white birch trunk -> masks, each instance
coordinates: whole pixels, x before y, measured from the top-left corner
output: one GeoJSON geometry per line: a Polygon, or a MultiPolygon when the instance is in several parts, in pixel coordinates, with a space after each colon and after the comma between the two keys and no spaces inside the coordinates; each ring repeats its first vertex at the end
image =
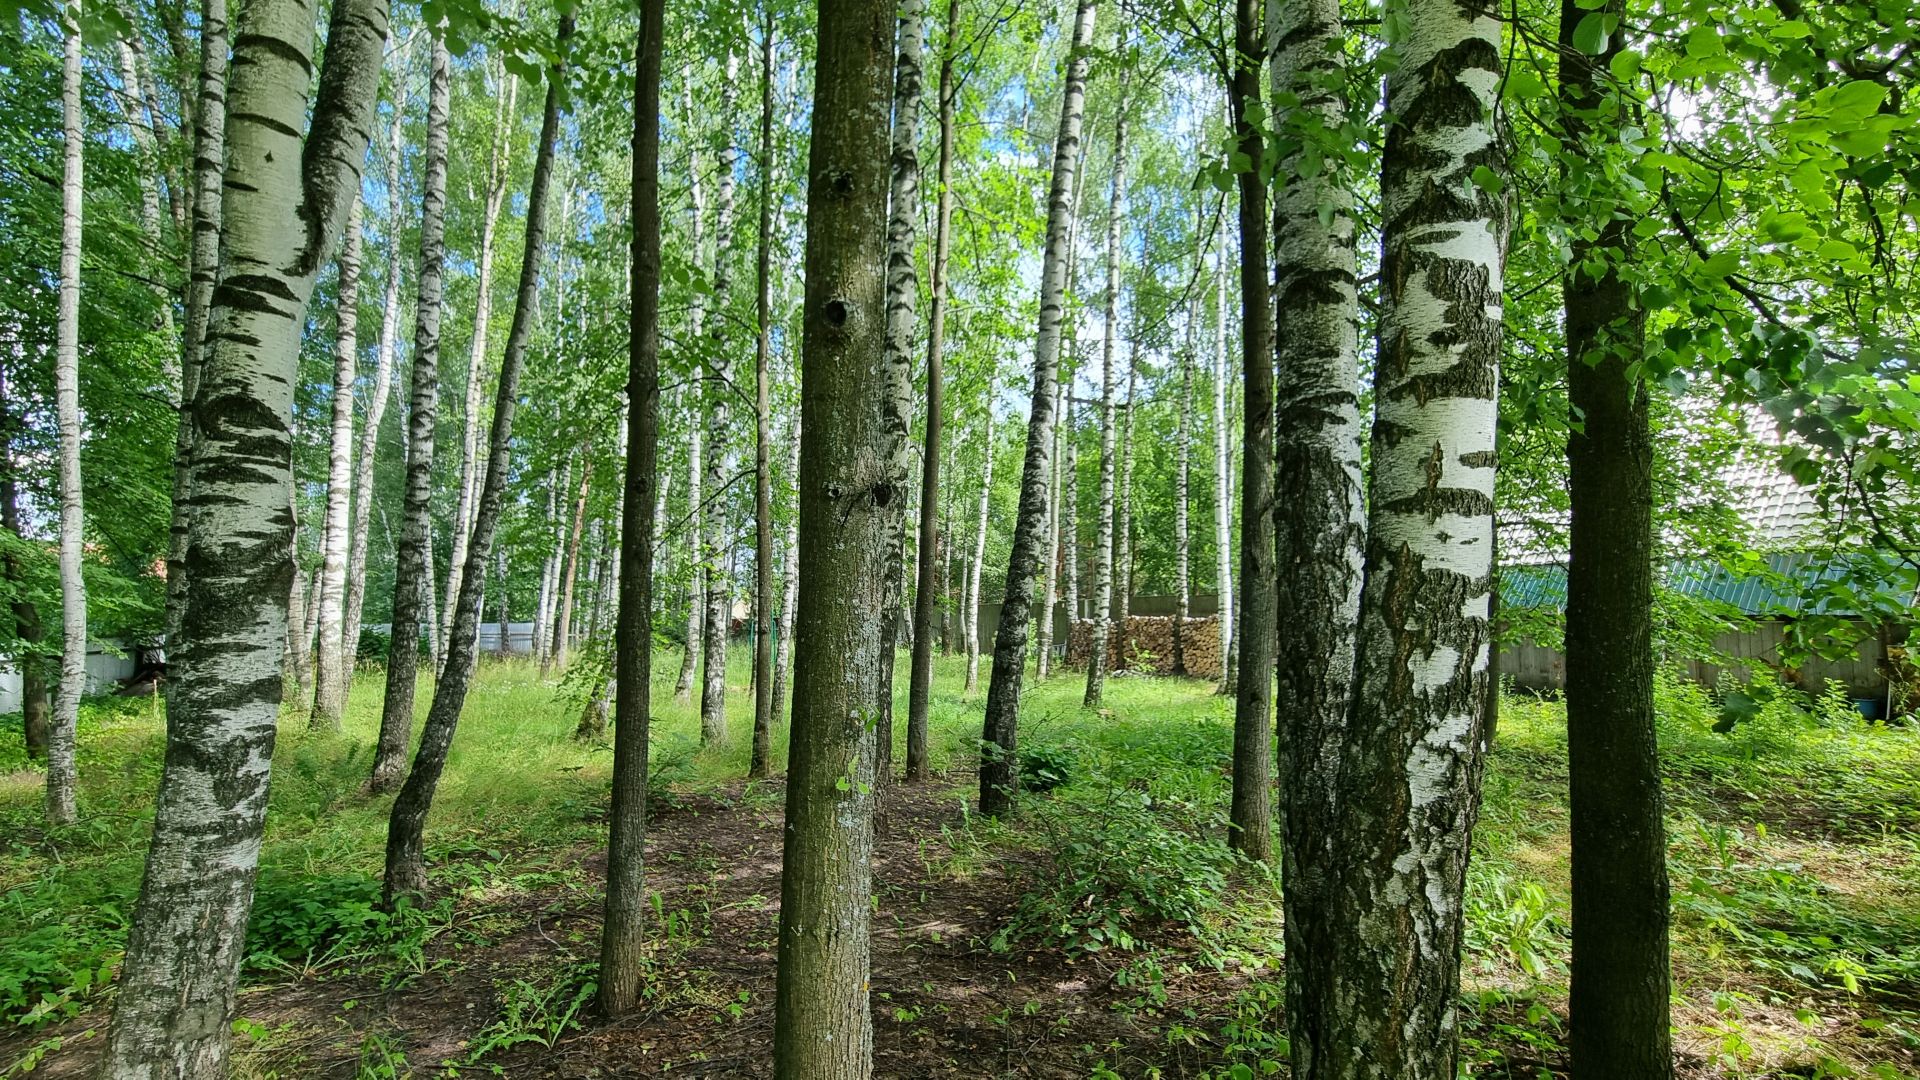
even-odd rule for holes
{"type": "Polygon", "coordinates": [[[191,585],[185,617],[185,650],[173,659],[176,684],[151,846],[127,947],[101,1074],[111,1080],[154,1080],[225,1075],[235,993],[265,816],[287,622],[291,415],[300,335],[315,276],[327,258],[358,188],[387,29],[387,7],[379,0],[336,0],[309,131],[316,12],[300,0],[250,0],[235,39],[220,289],[213,302],[196,410],[198,425],[186,567],[191,585]]]}
{"type": "Polygon", "coordinates": [[[363,208],[356,196],[350,210],[338,262],[337,334],[333,376],[328,488],[322,532],[322,556],[316,602],[318,642],[314,702],[310,722],[313,727],[338,730],[345,707],[347,646],[343,639],[351,498],[354,403],[358,358],[358,308],[363,208]]]}
{"type": "Polygon", "coordinates": [[[50,825],[71,824],[75,819],[75,744],[79,703],[85,688],[85,662],[87,651],[87,599],[82,567],[84,555],[84,517],[80,455],[81,429],[79,394],[79,316],[84,170],[81,16],[81,0],[70,0],[64,47],[62,108],[64,164],[56,342],[56,407],[59,438],[59,563],[63,616],[63,642],[60,677],[47,757],[46,812],[50,825]]]}
{"type": "Polygon", "coordinates": [[[978,688],[979,662],[982,644],[979,633],[983,567],[988,533],[994,452],[992,439],[993,425],[992,407],[993,389],[990,381],[987,390],[982,438],[982,477],[974,543],[968,569],[963,628],[967,666],[964,690],[970,694],[978,688]]]}
{"type": "MultiPolygon", "coordinates": [[[[715,498],[715,512],[703,537],[706,587],[702,642],[701,737],[703,746],[726,742],[728,737],[725,695],[732,593],[728,567],[732,546],[730,499],[715,498]]],[[[729,51],[724,68],[719,111],[722,133],[716,201],[715,240],[712,271],[713,293],[724,315],[731,283],[736,150],[733,126],[738,76],[738,57],[729,51]]],[[[711,495],[719,497],[732,469],[730,411],[734,365],[724,317],[710,327],[713,369],[706,390],[706,486],[711,495]]]]}
{"type": "MultiPolygon", "coordinates": [[[[513,136],[518,127],[515,109],[519,77],[507,74],[507,92],[497,103],[488,173],[488,184],[477,265],[476,305],[469,351],[463,418],[464,431],[457,502],[452,523],[451,552],[439,621],[439,637],[443,642],[450,632],[468,551],[478,493],[484,427],[480,421],[485,399],[488,340],[492,309],[493,267],[498,223],[506,192],[513,150],[513,136]]],[[[436,669],[445,667],[445,655],[435,652],[436,669]]]]}
{"type": "Polygon", "coordinates": [[[1123,107],[1115,120],[1105,259],[1106,280],[1102,350],[1101,445],[1098,498],[1099,516],[1094,550],[1092,628],[1084,706],[1095,709],[1101,705],[1108,668],[1108,644],[1114,610],[1115,494],[1116,469],[1115,358],[1119,320],[1119,296],[1121,288],[1121,238],[1126,187],[1126,137],[1127,117],[1123,107]]]}
{"type": "MultiPolygon", "coordinates": [[[[360,635],[365,594],[365,572],[370,545],[371,514],[375,496],[373,488],[379,436],[391,390],[401,309],[402,255],[402,205],[400,172],[406,97],[396,99],[388,146],[387,227],[388,252],[383,309],[373,381],[355,454],[352,486],[354,504],[347,577],[347,594],[342,636],[345,659],[345,687],[351,689],[360,635]]],[[[430,81],[448,76],[437,66],[430,69],[430,81]]]]}
{"type": "Polygon", "coordinates": [[[1227,396],[1230,374],[1227,344],[1227,301],[1226,236],[1223,227],[1215,266],[1214,351],[1212,370],[1212,421],[1214,440],[1214,522],[1216,567],[1217,621],[1223,665],[1222,693],[1233,693],[1234,641],[1234,615],[1232,511],[1230,431],[1231,426],[1227,396]]]}

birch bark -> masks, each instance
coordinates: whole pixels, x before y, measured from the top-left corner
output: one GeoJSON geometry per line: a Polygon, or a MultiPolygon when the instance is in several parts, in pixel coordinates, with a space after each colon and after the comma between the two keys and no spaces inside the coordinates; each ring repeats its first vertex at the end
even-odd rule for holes
{"type": "Polygon", "coordinates": [[[985,422],[983,426],[981,450],[983,465],[974,544],[968,567],[962,628],[966,660],[965,693],[970,694],[978,689],[979,659],[982,642],[979,635],[983,567],[988,533],[991,489],[993,476],[992,409],[992,385],[988,386],[985,422]]]}
{"type": "Polygon", "coordinates": [[[1017,724],[1036,577],[1044,551],[1051,441],[1065,296],[1068,237],[1074,210],[1075,177],[1080,166],[1085,89],[1096,9],[1095,0],[1080,0],[1075,12],[1049,191],[1047,244],[1042,263],[1040,307],[1035,347],[1030,411],[1018,508],[983,723],[983,741],[991,746],[982,757],[980,806],[983,813],[998,815],[1010,812],[1017,789],[1017,724]]]}
{"type": "Polygon", "coordinates": [[[338,259],[337,324],[332,389],[328,484],[322,527],[322,557],[316,601],[318,642],[311,727],[338,731],[346,702],[346,647],[343,637],[352,474],[354,388],[358,373],[358,309],[363,207],[357,192],[350,209],[338,259]]]}
{"type": "Polygon", "coordinates": [[[287,620],[291,415],[300,334],[316,273],[328,256],[358,188],[387,29],[387,8],[381,0],[336,0],[328,26],[326,56],[308,123],[316,19],[304,0],[251,0],[236,37],[220,284],[212,299],[200,387],[193,404],[198,434],[192,465],[184,650],[174,658],[175,690],[151,846],[122,968],[101,1074],[113,1080],[168,1080],[223,1076],[226,1071],[234,999],[265,816],[287,620]]]}
{"type": "Polygon", "coordinates": [[[713,293],[722,310],[709,329],[712,371],[706,386],[706,484],[716,508],[703,537],[706,586],[702,633],[701,745],[723,744],[728,738],[725,694],[733,586],[728,571],[733,540],[726,498],[722,497],[732,466],[730,417],[734,367],[725,318],[731,281],[737,151],[733,126],[739,58],[729,51],[725,64],[720,103],[722,131],[715,213],[715,240],[712,271],[713,293]]]}
{"type": "Polygon", "coordinates": [[[1110,182],[1108,227],[1105,250],[1106,278],[1102,351],[1101,410],[1098,515],[1093,561],[1093,591],[1091,644],[1083,705],[1088,708],[1100,708],[1108,669],[1109,634],[1112,628],[1115,489],[1115,353],[1119,322],[1119,298],[1121,287],[1121,238],[1126,181],[1126,139],[1127,119],[1124,104],[1116,112],[1110,182]]]}
{"type": "Polygon", "coordinates": [[[47,754],[45,805],[49,825],[66,825],[76,820],[75,785],[75,745],[79,703],[85,689],[85,662],[88,648],[87,599],[83,570],[85,526],[80,456],[81,432],[79,393],[79,308],[84,189],[84,119],[82,93],[81,1],[69,0],[64,47],[62,107],[64,162],[56,338],[56,401],[60,503],[58,556],[62,601],[63,642],[59,680],[47,754]]]}

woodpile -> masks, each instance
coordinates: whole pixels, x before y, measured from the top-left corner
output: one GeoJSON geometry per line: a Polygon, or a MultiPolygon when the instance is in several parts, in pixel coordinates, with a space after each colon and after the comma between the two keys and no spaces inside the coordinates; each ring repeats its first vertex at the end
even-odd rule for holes
{"type": "MultiPolygon", "coordinates": [[[[1108,637],[1109,672],[1169,675],[1174,671],[1174,627],[1177,620],[1171,616],[1130,616],[1125,622],[1123,634],[1118,625],[1112,625],[1108,637]]],[[[1202,678],[1221,678],[1223,671],[1217,616],[1184,619],[1181,636],[1186,675],[1202,678]]],[[[1067,645],[1066,667],[1083,670],[1090,654],[1094,625],[1092,619],[1073,622],[1067,645]]]]}

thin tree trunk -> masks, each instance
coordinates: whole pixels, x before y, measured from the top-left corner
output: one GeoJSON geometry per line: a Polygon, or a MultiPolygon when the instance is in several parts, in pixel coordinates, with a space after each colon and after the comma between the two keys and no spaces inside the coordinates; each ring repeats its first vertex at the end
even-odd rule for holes
{"type": "MultiPolygon", "coordinates": [[[[522,266],[511,325],[502,360],[489,441],[490,452],[478,506],[456,616],[447,645],[448,664],[436,687],[413,765],[392,808],[387,839],[384,898],[389,907],[400,897],[425,892],[424,836],[426,820],[476,665],[475,647],[484,574],[504,496],[510,460],[512,428],[518,397],[518,385],[535,313],[555,143],[560,122],[560,94],[565,81],[564,61],[556,61],[550,69],[541,131],[528,199],[522,266]]],[[[574,18],[568,12],[559,16],[556,54],[564,57],[574,18]]]]}
{"type": "Polygon", "coordinates": [[[797,485],[800,463],[800,422],[796,415],[790,438],[788,475],[795,485],[796,512],[789,515],[785,533],[785,579],[783,583],[777,651],[772,686],[771,712],[776,722],[788,715],[787,701],[791,675],[793,651],[792,633],[795,618],[798,592],[798,542],[797,485]]]}
{"type": "Polygon", "coordinates": [[[1017,726],[1028,634],[1031,625],[1035,579],[1044,553],[1051,441],[1066,287],[1067,247],[1074,210],[1075,177],[1080,165],[1085,89],[1096,9],[1094,0],[1080,0],[1074,16],[1048,200],[1047,242],[1042,262],[1040,307],[1035,347],[1031,402],[1017,513],[985,710],[980,788],[980,811],[995,816],[1010,813],[1018,785],[1017,726]]]}
{"type": "Polygon", "coordinates": [[[1080,596],[1080,572],[1078,548],[1078,457],[1077,434],[1072,414],[1071,397],[1070,393],[1062,395],[1067,408],[1059,420],[1065,432],[1062,467],[1062,502],[1060,528],[1061,546],[1061,572],[1064,579],[1062,598],[1069,625],[1079,618],[1080,596]]]}
{"type": "Polygon", "coordinates": [[[431,582],[430,505],[438,392],[438,359],[443,292],[445,191],[447,165],[450,61],[443,34],[436,30],[433,37],[425,152],[420,243],[410,394],[403,525],[396,561],[388,661],[380,731],[367,789],[375,793],[390,791],[400,783],[411,735],[418,670],[423,584],[431,582]]]}
{"type": "MultiPolygon", "coordinates": [[[[347,591],[342,638],[345,657],[344,702],[353,682],[364,607],[366,567],[370,545],[371,512],[376,497],[374,482],[379,436],[392,386],[400,312],[403,219],[400,181],[406,98],[396,98],[388,145],[387,224],[388,253],[383,311],[373,383],[355,455],[352,488],[355,497],[347,575],[347,591]]],[[[429,81],[447,79],[448,72],[430,62],[429,81]]]]}
{"type": "Polygon", "coordinates": [[[546,646],[540,657],[539,672],[543,679],[555,663],[559,647],[560,630],[558,622],[562,581],[566,566],[565,553],[568,519],[564,494],[571,488],[573,456],[570,452],[568,458],[559,473],[560,482],[554,493],[553,542],[548,561],[546,597],[539,618],[546,646]]]}
{"type": "MultiPolygon", "coordinates": [[[[1567,572],[1566,657],[1572,888],[1571,1059],[1575,1080],[1668,1080],[1673,1074],[1670,1003],[1669,903],[1662,793],[1654,713],[1652,467],[1648,388],[1638,372],[1644,353],[1645,317],[1621,268],[1634,265],[1633,220],[1612,204],[1610,191],[1593,198],[1579,187],[1605,165],[1596,159],[1581,167],[1581,180],[1568,179],[1563,205],[1587,209],[1584,220],[1602,223],[1596,240],[1575,239],[1564,295],[1569,408],[1582,422],[1569,431],[1570,559],[1567,572]],[[1606,267],[1598,276],[1581,269],[1589,264],[1606,267]]],[[[1631,115],[1612,89],[1610,66],[1624,35],[1613,32],[1597,56],[1575,44],[1576,28],[1589,13],[1572,0],[1562,0],[1559,31],[1561,116],[1570,149],[1597,158],[1601,139],[1615,139],[1631,115]]],[[[1623,19],[1623,0],[1610,0],[1599,12],[1623,19]]]]}
{"type": "Polygon", "coordinates": [[[322,551],[316,613],[318,641],[315,687],[310,723],[315,728],[339,730],[346,702],[347,643],[343,640],[349,520],[352,495],[354,387],[358,376],[358,307],[363,208],[358,196],[352,202],[338,259],[337,328],[332,390],[328,485],[322,531],[322,551]]]}
{"type": "MultiPolygon", "coordinates": [[[[194,191],[181,365],[181,406],[176,438],[167,558],[165,641],[171,673],[176,658],[185,650],[184,621],[188,597],[186,555],[190,527],[192,458],[197,444],[197,399],[201,364],[213,288],[218,271],[225,155],[226,80],[228,47],[226,0],[202,0],[201,37],[202,56],[199,80],[193,172],[194,191]]],[[[165,681],[170,717],[177,677],[165,681]]]]}
{"type": "Polygon", "coordinates": [[[773,665],[774,629],[773,537],[770,441],[770,360],[772,313],[772,276],[771,267],[774,141],[773,136],[774,90],[773,39],[773,13],[769,7],[762,28],[761,108],[759,149],[760,195],[756,274],[756,307],[755,512],[756,632],[754,646],[755,711],[749,776],[761,779],[772,775],[771,735],[775,717],[773,665]]]}
{"type": "Polygon", "coordinates": [[[819,11],[806,237],[802,404],[807,434],[802,450],[800,537],[803,565],[796,629],[795,688],[787,789],[774,1038],[774,1075],[780,1080],[865,1080],[872,1075],[872,1020],[869,1005],[871,882],[877,751],[874,729],[860,720],[875,700],[883,662],[880,631],[890,539],[906,494],[898,431],[887,423],[885,356],[888,109],[894,4],[889,0],[822,0],[819,11]]]}
{"type": "Polygon", "coordinates": [[[1133,588],[1132,571],[1132,503],[1134,440],[1134,419],[1138,363],[1137,342],[1129,342],[1126,384],[1126,400],[1120,417],[1118,478],[1116,484],[1116,505],[1114,570],[1115,580],[1113,602],[1116,631],[1122,635],[1122,656],[1130,656],[1124,637],[1133,588]]]}
{"type": "MultiPolygon", "coordinates": [[[[955,106],[955,62],[960,41],[956,33],[960,0],[948,0],[944,28],[946,39],[941,58],[938,104],[940,130],[934,248],[932,253],[926,381],[926,413],[918,527],[917,562],[905,772],[907,783],[923,782],[930,778],[929,735],[934,614],[946,582],[935,582],[936,560],[943,545],[941,524],[938,518],[944,414],[944,335],[948,263],[951,239],[955,106]]],[[[950,644],[943,616],[941,632],[944,652],[950,644]]],[[[943,542],[950,552],[950,539],[943,542]]]]}
{"type": "MultiPolygon", "coordinates": [[[[702,642],[701,745],[716,745],[728,741],[725,693],[733,591],[728,568],[733,547],[727,498],[721,496],[731,471],[731,401],[734,366],[724,318],[717,318],[709,329],[714,366],[706,387],[706,484],[715,502],[715,516],[703,538],[706,584],[702,642]]],[[[719,107],[722,133],[716,201],[715,240],[712,274],[713,293],[724,309],[731,284],[736,151],[733,128],[739,60],[730,50],[725,62],[719,107]]]]}
{"type": "Polygon", "coordinates": [[[654,498],[658,487],[659,299],[661,278],[659,126],[665,0],[642,0],[637,38],[631,195],[632,217],[627,439],[629,451],[623,481],[618,613],[615,629],[615,737],[606,893],[600,959],[598,1004],[602,1013],[612,1018],[630,1013],[642,999],[646,969],[644,851],[647,819],[648,743],[651,715],[653,542],[659,515],[654,498]]]}
{"type": "Polygon", "coordinates": [[[980,629],[983,569],[988,531],[994,455],[992,406],[993,388],[990,382],[987,391],[986,415],[983,426],[981,450],[983,461],[981,486],[974,544],[968,567],[962,630],[966,663],[965,693],[971,694],[978,689],[979,659],[981,650],[980,629]]]}
{"type": "Polygon", "coordinates": [[[1049,489],[1046,522],[1045,556],[1042,563],[1042,601],[1035,621],[1036,647],[1035,682],[1044,682],[1048,678],[1053,641],[1052,622],[1057,593],[1060,544],[1059,522],[1063,441],[1068,427],[1062,422],[1063,398],[1068,394],[1068,379],[1064,378],[1056,382],[1054,407],[1055,421],[1051,435],[1049,489]]]}
{"type": "Polygon", "coordinates": [[[1366,578],[1362,592],[1356,700],[1340,758],[1338,919],[1326,947],[1338,958],[1328,999],[1341,1003],[1316,1076],[1450,1080],[1456,1074],[1460,944],[1467,859],[1477,813],[1489,664],[1496,410],[1506,209],[1470,177],[1477,168],[1505,169],[1494,120],[1501,69],[1502,16],[1489,5],[1416,0],[1397,68],[1387,75],[1387,112],[1400,119],[1387,130],[1382,178],[1382,297],[1369,478],[1366,578]]]}
{"type": "MultiPolygon", "coordinates": [[[[165,167],[157,146],[156,122],[146,87],[151,72],[142,73],[143,61],[135,57],[139,44],[137,35],[116,40],[122,86],[116,96],[139,160],[139,181],[141,196],[141,223],[150,254],[149,265],[160,266],[169,261],[160,207],[159,178],[165,167]]],[[[157,304],[157,326],[170,339],[174,331],[171,290],[157,275],[151,285],[157,304]]],[[[173,368],[173,357],[162,353],[163,369],[169,386],[177,386],[178,374],[173,368]]]]}
{"type": "MultiPolygon", "coordinates": [[[[462,419],[463,427],[459,489],[452,525],[451,552],[440,615],[440,638],[444,641],[450,632],[474,520],[482,450],[481,439],[488,339],[492,307],[493,265],[499,216],[505,200],[517,122],[516,102],[519,79],[506,73],[506,94],[497,102],[488,172],[488,183],[477,264],[476,305],[468,358],[467,381],[462,419]]],[[[434,661],[437,671],[445,667],[445,656],[436,654],[434,661]]]]}
{"type": "MultiPolygon", "coordinates": [[[[1237,176],[1239,196],[1243,412],[1239,664],[1242,675],[1236,693],[1229,845],[1250,859],[1268,861],[1272,842],[1272,776],[1274,752],[1271,704],[1276,636],[1273,509],[1273,345],[1269,274],[1267,183],[1253,167],[1237,176]]],[[[1237,0],[1235,61],[1228,88],[1238,154],[1256,165],[1263,160],[1264,147],[1261,72],[1263,27],[1261,0],[1237,0]]]]}
{"type": "Polygon", "coordinates": [[[1197,298],[1188,313],[1185,342],[1176,359],[1179,381],[1176,427],[1174,513],[1174,539],[1176,608],[1172,642],[1172,673],[1177,676],[1187,676],[1186,651],[1186,624],[1190,614],[1190,526],[1189,515],[1192,371],[1197,311],[1197,298]]]}
{"type": "MultiPolygon", "coordinates": [[[[544,673],[548,648],[547,633],[547,615],[555,570],[553,557],[551,553],[543,560],[531,630],[531,657],[544,673]]],[[[549,469],[546,480],[547,498],[546,512],[542,522],[553,520],[558,513],[557,493],[562,482],[557,471],[549,469]]]]}
{"type": "Polygon", "coordinates": [[[688,511],[686,526],[688,533],[688,610],[685,641],[680,670],[675,682],[675,699],[682,704],[690,703],[692,686],[703,634],[704,599],[700,588],[702,576],[701,561],[704,510],[702,506],[703,438],[697,413],[690,411],[688,462],[688,511]]]}
{"type": "Polygon", "coordinates": [[[189,542],[184,564],[192,586],[184,619],[184,649],[170,661],[176,687],[151,843],[121,972],[100,1073],[109,1080],[164,1080],[225,1075],[238,976],[265,818],[287,617],[292,395],[297,379],[300,334],[317,272],[330,254],[359,183],[388,24],[382,0],[335,0],[323,66],[308,123],[315,26],[310,8],[293,0],[251,0],[236,36],[221,289],[211,306],[197,411],[189,542]]]}
{"type": "MultiPolygon", "coordinates": [[[[1285,922],[1291,966],[1287,989],[1295,1071],[1311,1077],[1327,1031],[1326,1016],[1341,1006],[1327,996],[1334,957],[1316,944],[1332,934],[1327,924],[1345,917],[1331,888],[1348,853],[1336,847],[1340,750],[1352,704],[1356,636],[1365,551],[1365,506],[1362,486],[1358,373],[1358,310],[1352,193],[1345,173],[1308,170],[1296,154],[1280,167],[1291,180],[1275,195],[1276,304],[1287,316],[1276,324],[1276,484],[1274,516],[1278,557],[1276,611],[1285,612],[1286,632],[1276,637],[1277,713],[1279,720],[1285,922]]],[[[1269,10],[1269,39],[1283,42],[1272,67],[1273,93],[1299,103],[1275,119],[1307,147],[1323,125],[1345,122],[1345,34],[1339,0],[1283,0],[1269,10]]]]}
{"type": "MultiPolygon", "coordinates": [[[[918,140],[923,78],[924,0],[903,0],[899,7],[893,84],[887,270],[887,294],[884,368],[888,386],[883,421],[895,435],[898,457],[891,470],[905,477],[911,474],[912,377],[918,279],[914,263],[917,221],[920,212],[918,140]]],[[[910,503],[903,488],[894,511],[896,522],[888,535],[889,557],[886,573],[881,632],[882,661],[875,707],[878,755],[877,777],[883,785],[891,779],[893,755],[893,689],[905,588],[907,511],[910,503]]]]}
{"type": "Polygon", "coordinates": [[[573,632],[574,600],[588,497],[590,489],[593,461],[591,445],[583,447],[581,476],[569,533],[560,588],[560,604],[555,625],[554,666],[564,672],[569,662],[573,632]]]}
{"type": "Polygon", "coordinates": [[[1236,609],[1232,578],[1233,540],[1231,531],[1232,501],[1230,474],[1231,462],[1227,392],[1229,376],[1227,344],[1227,318],[1226,229],[1220,228],[1220,246],[1216,254],[1214,352],[1212,371],[1212,423],[1214,438],[1214,524],[1215,528],[1217,619],[1223,670],[1219,693],[1230,695],[1236,692],[1234,634],[1236,609]]]}
{"type": "Polygon", "coordinates": [[[1116,112],[1111,173],[1108,231],[1105,252],[1106,274],[1102,352],[1101,443],[1098,501],[1099,514],[1093,558],[1093,590],[1091,646],[1083,704],[1087,708],[1101,707],[1104,684],[1109,671],[1109,635],[1112,629],[1115,486],[1115,351],[1119,322],[1119,295],[1121,287],[1121,239],[1125,190],[1126,114],[1124,105],[1116,112]]]}
{"type": "Polygon", "coordinates": [[[70,0],[64,50],[62,106],[64,158],[56,356],[56,399],[60,504],[58,549],[63,618],[61,671],[48,748],[45,801],[47,819],[50,825],[66,825],[76,820],[75,747],[79,703],[86,686],[85,662],[88,648],[87,599],[83,570],[85,525],[80,457],[81,427],[79,395],[79,313],[84,184],[84,145],[82,83],[81,2],[70,0]]]}

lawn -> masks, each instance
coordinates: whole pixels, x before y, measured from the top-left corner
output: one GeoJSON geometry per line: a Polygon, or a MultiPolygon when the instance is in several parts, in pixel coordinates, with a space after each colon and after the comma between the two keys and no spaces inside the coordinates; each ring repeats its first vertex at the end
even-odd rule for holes
{"type": "MultiPolygon", "coordinates": [[[[656,941],[645,1011],[611,1026],[591,1017],[610,750],[572,739],[579,711],[570,689],[523,662],[483,664],[435,804],[428,837],[434,892],[423,906],[389,914],[376,907],[388,801],[362,795],[382,687],[377,669],[357,678],[343,733],[314,732],[290,713],[282,724],[265,852],[241,1000],[235,1072],[245,1077],[768,1075],[778,894],[781,785],[744,782],[751,711],[745,651],[734,650],[728,744],[702,751],[695,708],[672,700],[673,655],[657,662],[649,871],[656,941]]],[[[1279,878],[1225,852],[1231,703],[1197,681],[1113,679],[1105,711],[1085,712],[1072,674],[1031,690],[1022,713],[1023,773],[1030,791],[1015,821],[995,824],[968,812],[979,702],[962,697],[959,661],[940,660],[932,713],[936,784],[887,792],[875,862],[874,979],[877,1075],[1091,1077],[1285,1075],[1279,878]]],[[[1674,896],[1675,1023],[1683,1076],[1920,1076],[1920,734],[1864,724],[1843,703],[1773,695],[1726,734],[1711,730],[1722,714],[1702,690],[1664,681],[1659,689],[1674,896]]],[[[83,1075],[99,1046],[109,984],[137,887],[164,737],[154,701],[103,699],[84,710],[80,735],[81,823],[49,833],[39,821],[39,776],[0,735],[0,875],[7,919],[0,927],[0,1063],[10,1074],[83,1075]]],[[[1556,702],[1508,695],[1489,769],[1468,898],[1463,1055],[1476,1077],[1557,1076],[1564,1066],[1568,904],[1563,713],[1556,702]]],[[[902,656],[896,735],[904,739],[906,667],[902,656]]]]}

